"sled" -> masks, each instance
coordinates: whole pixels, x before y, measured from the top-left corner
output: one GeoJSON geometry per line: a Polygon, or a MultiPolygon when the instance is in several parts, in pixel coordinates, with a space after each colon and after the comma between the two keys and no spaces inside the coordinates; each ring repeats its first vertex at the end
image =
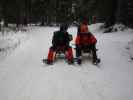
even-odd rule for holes
{"type": "Polygon", "coordinates": [[[47,64],[48,65],[52,65],[59,60],[63,59],[64,60],[69,64],[74,64],[74,58],[73,61],[68,61],[65,56],[65,53],[61,51],[59,51],[55,53],[54,56],[54,61],[51,63],[49,63],[47,58],[45,59],[46,58],[42,59],[43,63],[47,64]]]}
{"type": "MultiPolygon", "coordinates": [[[[82,48],[82,52],[83,56],[84,54],[88,54],[86,55],[91,57],[92,56],[92,52],[88,47],[83,49],[82,48]]],[[[82,63],[80,59],[76,58],[74,58],[74,62],[75,62],[80,65],[82,63]]],[[[94,62],[93,63],[94,65],[98,65],[101,61],[101,59],[99,58],[94,62]]],[[[71,45],[76,51],[76,45],[73,43],[71,45]]],[[[95,50],[98,51],[98,49],[95,50]]]]}

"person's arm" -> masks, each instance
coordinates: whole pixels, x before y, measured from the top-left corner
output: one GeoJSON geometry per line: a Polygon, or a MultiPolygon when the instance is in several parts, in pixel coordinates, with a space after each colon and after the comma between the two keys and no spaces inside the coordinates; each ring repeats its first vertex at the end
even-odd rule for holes
{"type": "Polygon", "coordinates": [[[69,43],[73,38],[72,35],[67,32],[64,34],[66,34],[66,38],[69,43]]]}
{"type": "Polygon", "coordinates": [[[53,33],[52,41],[52,45],[55,45],[56,36],[56,32],[53,33]]]}
{"type": "Polygon", "coordinates": [[[90,40],[91,38],[91,43],[96,44],[97,42],[97,40],[95,36],[91,33],[91,35],[90,40]]]}
{"type": "Polygon", "coordinates": [[[80,45],[80,37],[79,33],[76,37],[75,43],[76,45],[80,45]]]}
{"type": "Polygon", "coordinates": [[[81,25],[79,25],[77,29],[77,34],[80,33],[80,29],[81,25]]]}

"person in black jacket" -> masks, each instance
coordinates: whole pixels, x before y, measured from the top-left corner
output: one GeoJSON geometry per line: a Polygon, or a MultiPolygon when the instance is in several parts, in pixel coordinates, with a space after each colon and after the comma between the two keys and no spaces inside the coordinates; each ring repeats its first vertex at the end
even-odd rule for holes
{"type": "Polygon", "coordinates": [[[50,47],[47,59],[47,64],[52,64],[55,58],[57,52],[58,53],[64,53],[65,54],[65,58],[67,58],[67,59],[70,64],[73,63],[73,54],[72,49],[69,44],[72,39],[72,35],[71,35],[67,32],[68,26],[65,24],[64,24],[60,26],[60,30],[55,32],[54,33],[52,40],[52,46],[50,47]]]}

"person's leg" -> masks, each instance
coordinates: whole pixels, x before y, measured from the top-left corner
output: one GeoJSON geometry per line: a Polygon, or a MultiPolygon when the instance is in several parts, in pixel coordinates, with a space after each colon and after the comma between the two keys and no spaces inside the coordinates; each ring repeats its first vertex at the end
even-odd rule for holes
{"type": "Polygon", "coordinates": [[[71,47],[68,47],[66,51],[65,55],[69,63],[73,63],[73,52],[71,47]]]}
{"type": "Polygon", "coordinates": [[[92,44],[90,47],[92,51],[93,61],[94,63],[97,59],[97,55],[96,50],[96,44],[92,44]]]}
{"type": "Polygon", "coordinates": [[[54,52],[55,52],[53,47],[50,47],[47,59],[48,59],[48,62],[46,63],[50,63],[48,64],[53,63],[54,57],[54,52]]]}
{"type": "Polygon", "coordinates": [[[81,57],[81,47],[77,45],[76,46],[76,56],[77,58],[81,57]]]}
{"type": "Polygon", "coordinates": [[[81,65],[81,57],[82,55],[81,46],[76,45],[76,57],[79,65],[80,63],[81,65]]]}

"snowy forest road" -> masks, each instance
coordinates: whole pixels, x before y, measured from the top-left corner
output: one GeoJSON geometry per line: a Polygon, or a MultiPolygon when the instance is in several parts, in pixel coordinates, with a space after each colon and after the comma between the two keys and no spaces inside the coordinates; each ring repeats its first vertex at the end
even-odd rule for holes
{"type": "MultiPolygon", "coordinates": [[[[53,65],[49,66],[45,66],[42,62],[42,58],[47,57],[48,50],[51,44],[51,40],[53,31],[57,30],[57,28],[43,27],[35,28],[31,31],[30,35],[30,39],[21,44],[12,54],[7,57],[4,61],[0,62],[0,100],[133,100],[133,77],[132,79],[133,73],[133,66],[132,68],[133,63],[128,61],[127,53],[124,47],[127,43],[126,39],[130,41],[132,39],[133,35],[129,33],[125,34],[121,33],[113,34],[115,33],[105,34],[101,34],[100,32],[96,31],[94,26],[89,27],[95,34],[99,41],[98,42],[97,46],[99,50],[98,53],[102,60],[101,64],[99,68],[91,64],[91,61],[84,61],[81,66],[77,65],[69,65],[63,60],[59,61],[53,65]]],[[[76,28],[70,28],[68,31],[75,36],[76,32],[76,28]]]]}

